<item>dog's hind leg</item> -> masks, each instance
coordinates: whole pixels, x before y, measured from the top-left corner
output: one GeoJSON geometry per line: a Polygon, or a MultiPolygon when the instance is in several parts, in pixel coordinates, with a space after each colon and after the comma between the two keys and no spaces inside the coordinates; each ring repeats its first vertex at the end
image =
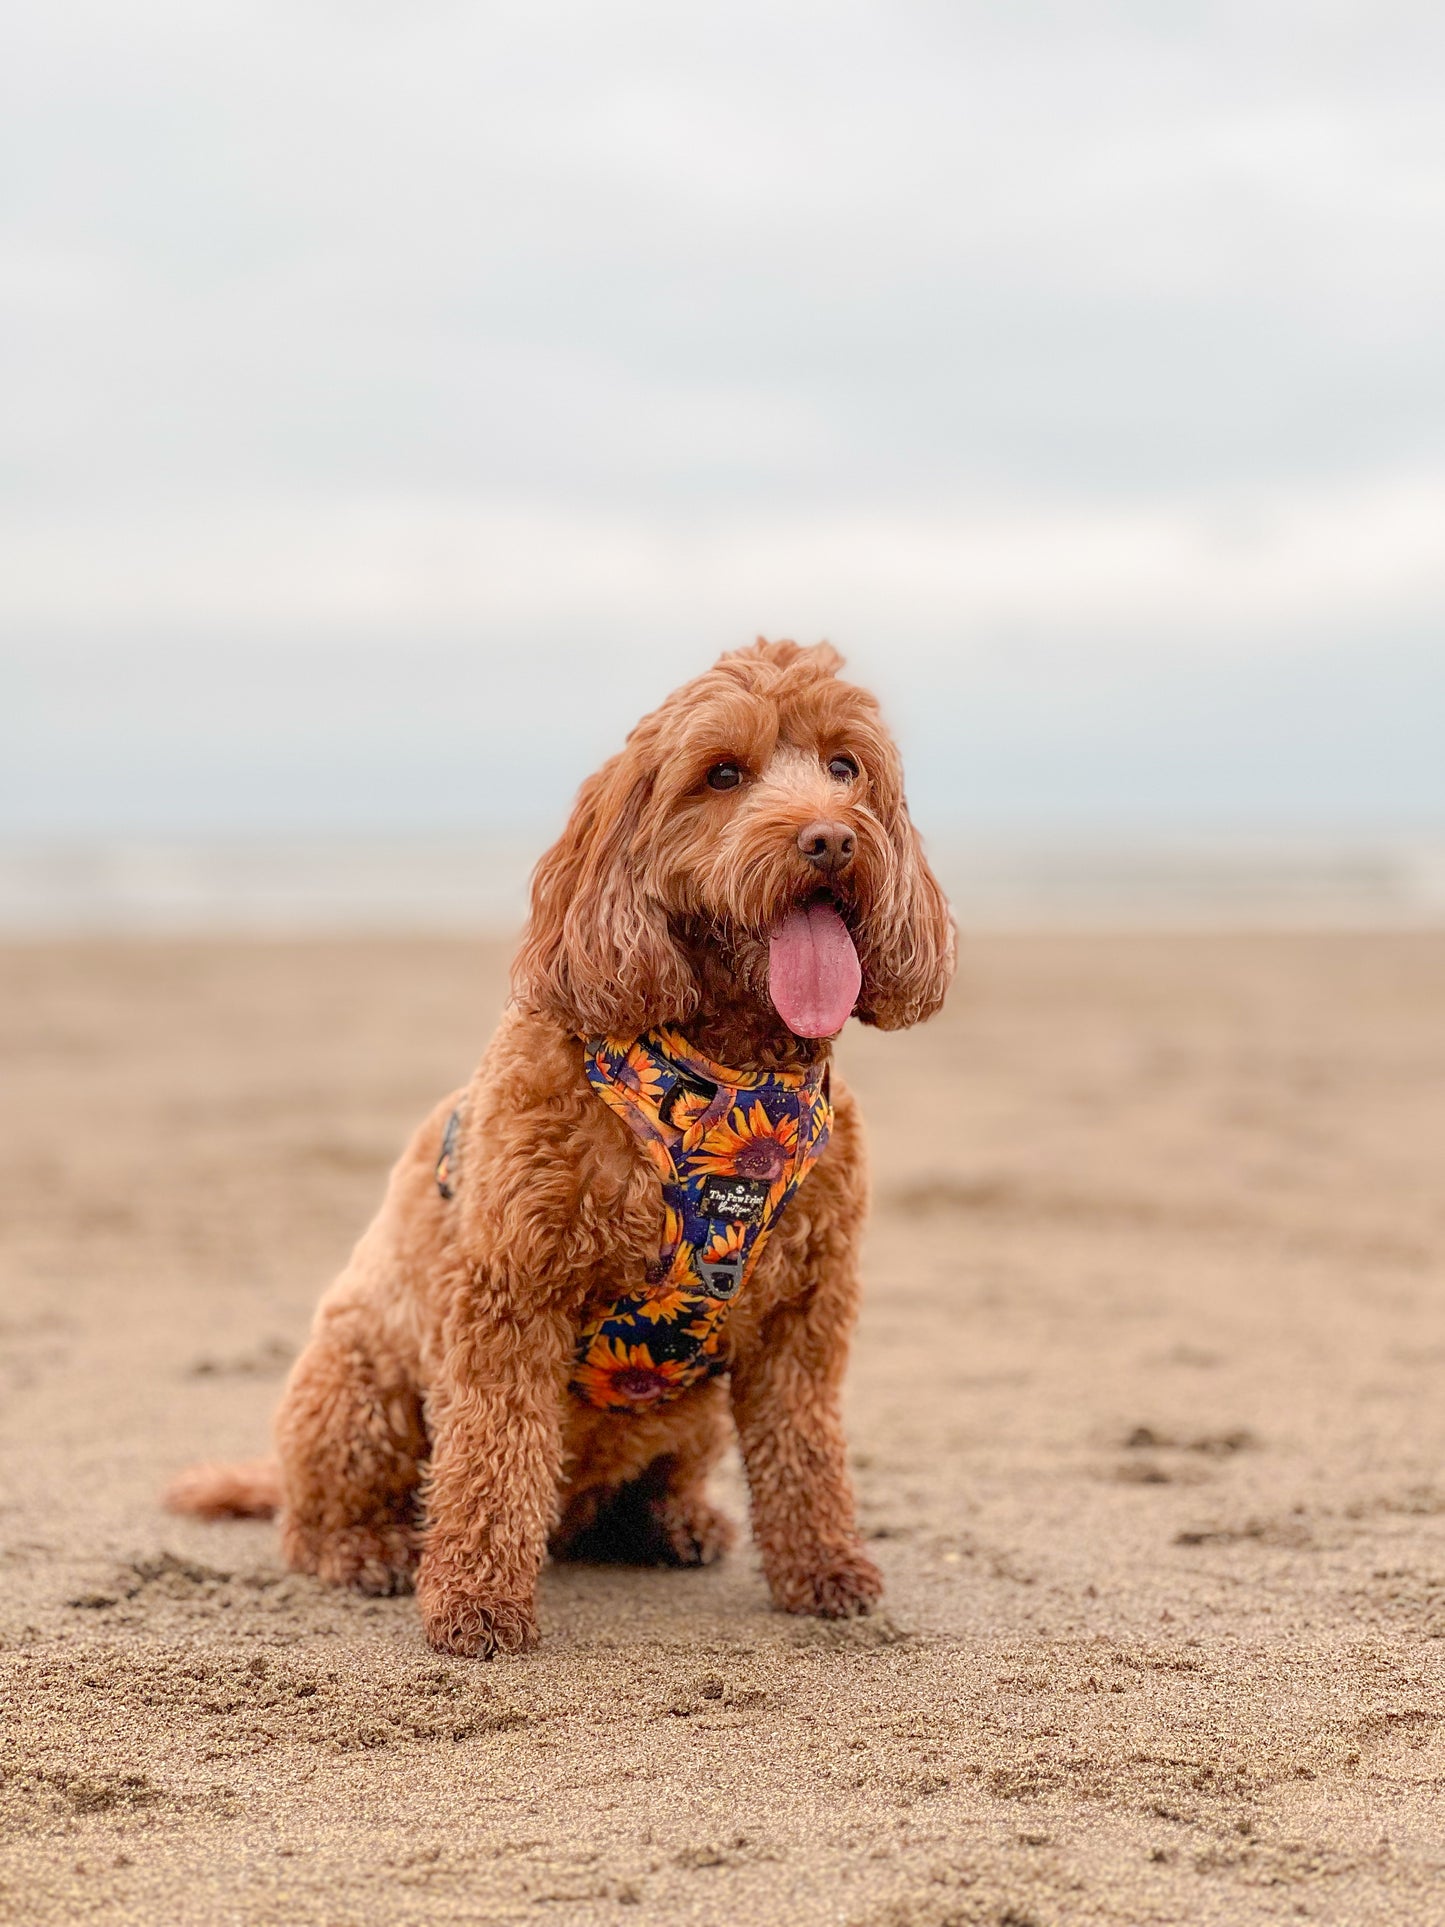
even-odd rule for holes
{"type": "Polygon", "coordinates": [[[428,1447],[419,1394],[400,1363],[378,1339],[372,1320],[356,1308],[324,1315],[293,1369],[277,1416],[276,1436],[283,1480],[282,1539],[284,1556],[290,1567],[367,1593],[384,1594],[410,1589],[420,1547],[418,1487],[428,1447]]]}
{"type": "MultiPolygon", "coordinates": [[[[737,1534],[733,1521],[713,1504],[706,1492],[708,1476],[725,1448],[730,1431],[722,1386],[715,1381],[691,1394],[674,1410],[657,1454],[630,1476],[581,1485],[567,1500],[549,1546],[554,1558],[588,1563],[690,1567],[712,1564],[729,1550],[737,1534]]],[[[630,1427],[637,1422],[629,1418],[617,1422],[630,1427]]]]}

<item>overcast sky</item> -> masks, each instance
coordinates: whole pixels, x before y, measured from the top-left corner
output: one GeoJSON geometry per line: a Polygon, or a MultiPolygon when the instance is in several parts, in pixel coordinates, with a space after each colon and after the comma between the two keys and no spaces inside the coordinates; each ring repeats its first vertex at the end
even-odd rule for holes
{"type": "Polygon", "coordinates": [[[834,638],[884,694],[909,751],[916,809],[926,823],[993,830],[1445,829],[1445,19],[1439,6],[1311,0],[826,4],[504,4],[25,0],[6,8],[0,370],[6,389],[0,495],[0,834],[467,828],[554,818],[584,772],[671,683],[755,632],[834,638]]]}

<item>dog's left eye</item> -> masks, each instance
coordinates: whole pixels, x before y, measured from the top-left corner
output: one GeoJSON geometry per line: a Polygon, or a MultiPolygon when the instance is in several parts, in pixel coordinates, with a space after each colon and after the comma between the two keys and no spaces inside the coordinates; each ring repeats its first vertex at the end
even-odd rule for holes
{"type": "Polygon", "coordinates": [[[710,788],[721,791],[730,790],[737,787],[742,782],[742,770],[736,762],[725,761],[714,765],[707,773],[706,781],[710,788]]]}
{"type": "Polygon", "coordinates": [[[850,755],[837,755],[830,760],[827,766],[829,775],[838,781],[852,781],[859,775],[857,762],[850,755]]]}

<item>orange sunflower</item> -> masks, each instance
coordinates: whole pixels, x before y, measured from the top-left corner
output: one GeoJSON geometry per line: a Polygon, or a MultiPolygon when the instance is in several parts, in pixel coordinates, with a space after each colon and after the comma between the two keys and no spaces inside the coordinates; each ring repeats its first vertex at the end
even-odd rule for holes
{"type": "Polygon", "coordinates": [[[647,1345],[630,1345],[599,1333],[589,1348],[586,1359],[573,1372],[573,1383],[579,1392],[595,1405],[617,1409],[649,1404],[665,1398],[685,1388],[697,1374],[696,1361],[654,1360],[647,1345]]]}
{"type": "Polygon", "coordinates": [[[705,1247],[698,1255],[702,1263],[723,1263],[740,1255],[744,1248],[746,1227],[742,1224],[729,1224],[714,1232],[705,1247]]]}
{"type": "Polygon", "coordinates": [[[728,1116],[709,1128],[689,1163],[691,1172],[763,1179],[771,1185],[770,1200],[775,1200],[784,1187],[797,1151],[797,1117],[791,1116],[773,1120],[760,1100],[755,1100],[749,1105],[737,1104],[728,1116]]]}
{"type": "Polygon", "coordinates": [[[724,1319],[718,1317],[700,1319],[684,1329],[687,1335],[699,1342],[699,1348],[691,1367],[696,1371],[704,1373],[723,1356],[725,1343],[724,1319]]]}
{"type": "Polygon", "coordinates": [[[685,1133],[701,1118],[712,1100],[701,1093],[685,1087],[675,1099],[671,1108],[670,1121],[675,1128],[685,1133]]]}
{"type": "Polygon", "coordinates": [[[655,1284],[648,1284],[635,1300],[637,1315],[654,1323],[675,1321],[681,1313],[689,1308],[697,1296],[697,1287],[676,1283],[670,1275],[655,1284]]]}
{"type": "Polygon", "coordinates": [[[613,1079],[619,1087],[642,1100],[654,1110],[661,1105],[665,1089],[663,1075],[652,1055],[637,1042],[622,1050],[618,1050],[611,1065],[613,1079]]]}

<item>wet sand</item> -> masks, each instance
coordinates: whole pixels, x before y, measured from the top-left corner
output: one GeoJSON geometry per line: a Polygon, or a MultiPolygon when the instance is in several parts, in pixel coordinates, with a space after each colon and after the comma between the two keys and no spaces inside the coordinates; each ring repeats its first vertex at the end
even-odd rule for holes
{"type": "Polygon", "coordinates": [[[415,1117],[469,1069],[501,1000],[503,949],[466,941],[71,943],[0,950],[0,1917],[19,1923],[791,1922],[848,1927],[1065,1927],[1065,1923],[1441,1922],[1445,1912],[1445,935],[997,936],[971,942],[949,1011],[917,1034],[847,1036],[843,1053],[872,1125],[876,1198],[849,1411],[864,1523],[890,1585],[885,1617],[835,1628],[771,1613],[749,1551],[704,1574],[549,1568],[542,1581],[543,1651],[489,1666],[439,1660],[422,1646],[411,1602],[352,1599],[280,1571],[271,1527],[172,1520],[155,1494],[191,1458],[256,1454],[287,1362],[415,1117]]]}

